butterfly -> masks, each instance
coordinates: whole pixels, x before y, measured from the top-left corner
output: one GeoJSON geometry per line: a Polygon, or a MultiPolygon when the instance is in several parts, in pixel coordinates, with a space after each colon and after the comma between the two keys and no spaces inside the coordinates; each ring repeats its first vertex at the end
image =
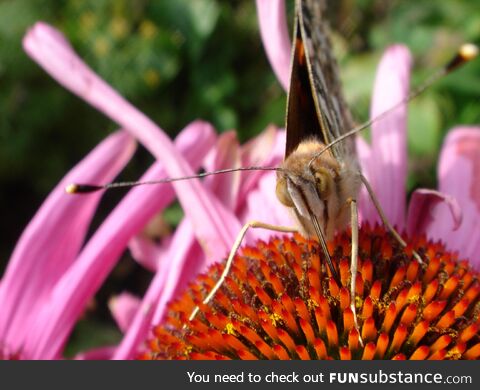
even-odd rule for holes
{"type": "Polygon", "coordinates": [[[294,216],[303,235],[317,237],[321,245],[325,260],[336,283],[340,286],[341,282],[328,250],[327,241],[332,239],[335,233],[346,229],[350,222],[352,232],[351,259],[351,308],[357,324],[354,300],[358,249],[358,222],[357,199],[362,178],[352,136],[330,147],[325,147],[353,128],[352,117],[343,96],[336,62],[329,39],[326,22],[324,17],[325,5],[323,1],[303,0],[296,2],[289,96],[287,100],[285,160],[277,174],[276,194],[281,203],[288,207],[294,216]]]}
{"type": "Polygon", "coordinates": [[[345,229],[349,221],[350,210],[348,203],[355,204],[360,184],[359,169],[352,137],[328,149],[324,147],[353,127],[351,115],[342,93],[336,62],[329,40],[324,14],[324,1],[304,0],[296,2],[293,48],[289,95],[287,100],[285,161],[277,175],[276,194],[281,203],[291,210],[304,235],[317,237],[321,244],[332,275],[339,281],[335,268],[331,261],[325,241],[333,239],[334,232],[345,229]]]}

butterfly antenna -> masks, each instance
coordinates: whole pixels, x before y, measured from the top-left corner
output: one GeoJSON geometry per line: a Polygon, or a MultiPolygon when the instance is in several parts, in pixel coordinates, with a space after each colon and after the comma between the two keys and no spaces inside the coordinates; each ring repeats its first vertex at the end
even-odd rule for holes
{"type": "Polygon", "coordinates": [[[103,185],[83,184],[72,183],[66,186],[65,191],[69,194],[84,194],[104,190],[120,188],[129,188],[138,186],[159,184],[164,183],[168,183],[192,179],[201,178],[213,175],[229,173],[241,171],[276,171],[281,170],[281,168],[275,167],[260,167],[254,166],[252,167],[244,167],[223,169],[209,172],[206,172],[188,176],[173,178],[157,179],[159,180],[141,181],[117,182],[103,185]]]}
{"type": "Polygon", "coordinates": [[[399,107],[415,98],[422,93],[438,80],[449,74],[453,71],[477,57],[479,49],[477,45],[470,43],[466,43],[461,46],[454,57],[443,67],[436,72],[416,88],[409,93],[406,98],[403,99],[374,118],[369,120],[347,132],[328,144],[311,159],[310,164],[322,154],[333,146],[347,138],[352,136],[366,129],[374,122],[386,116],[399,107]]]}

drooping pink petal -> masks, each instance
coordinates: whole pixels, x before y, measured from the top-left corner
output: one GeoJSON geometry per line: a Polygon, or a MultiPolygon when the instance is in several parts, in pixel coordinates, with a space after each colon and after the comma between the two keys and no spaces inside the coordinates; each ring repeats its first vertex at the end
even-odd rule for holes
{"type": "MultiPolygon", "coordinates": [[[[61,278],[52,292],[50,299],[51,305],[44,307],[42,312],[37,316],[38,320],[34,327],[30,330],[30,337],[24,347],[30,357],[47,359],[58,356],[68,335],[71,331],[86,304],[98,289],[124,250],[131,237],[139,232],[151,218],[171,201],[172,197],[163,195],[168,191],[170,185],[156,186],[135,187],[128,193],[95,233],[84,248],[75,262],[61,278]]],[[[159,178],[159,169],[150,169],[141,180],[153,180],[159,178]]],[[[203,122],[196,122],[188,127],[192,133],[203,133],[203,122]]],[[[197,152],[191,154],[189,158],[196,156],[203,159],[203,155],[198,156],[197,152]]],[[[195,138],[188,137],[187,143],[195,142],[195,138]]],[[[197,148],[202,149],[201,142],[197,142],[197,148]]],[[[204,138],[199,136],[199,141],[204,138]]]]}
{"type": "Polygon", "coordinates": [[[428,229],[432,237],[445,241],[450,248],[458,250],[460,255],[469,259],[479,268],[480,235],[480,127],[457,127],[449,133],[442,148],[438,170],[439,190],[455,198],[460,206],[463,214],[462,223],[456,231],[452,232],[448,222],[450,218],[447,206],[439,204],[436,214],[436,222],[428,229]]]}
{"type": "Polygon", "coordinates": [[[72,263],[80,248],[94,212],[101,197],[100,193],[87,196],[65,194],[66,185],[76,182],[103,183],[111,181],[130,159],[135,149],[135,141],[125,132],[117,132],[107,138],[62,179],[43,204],[25,230],[19,240],[3,277],[0,293],[0,339],[14,349],[21,348],[32,320],[39,307],[48,303],[47,297],[56,282],[72,263]]]}
{"type": "Polygon", "coordinates": [[[291,51],[291,44],[288,31],[286,16],[285,4],[284,0],[256,0],[257,10],[262,41],[264,46],[270,63],[279,81],[284,89],[288,92],[289,86],[289,75],[291,51]]]}
{"type": "MultiPolygon", "coordinates": [[[[170,139],[159,127],[122,97],[96,74],[81,60],[62,36],[52,27],[44,23],[38,22],[30,29],[24,39],[23,44],[26,52],[55,79],[61,84],[132,133],[157,159],[163,162],[170,177],[190,176],[193,172],[182,156],[174,147],[170,139]]],[[[234,215],[203,187],[199,180],[188,180],[173,183],[176,193],[184,211],[191,220],[196,234],[208,256],[212,258],[218,258],[228,251],[240,226],[234,215]]]]}
{"type": "MultiPolygon", "coordinates": [[[[389,221],[401,229],[404,227],[406,206],[405,191],[407,167],[406,133],[407,117],[407,105],[403,104],[392,112],[374,121],[372,125],[372,151],[371,162],[372,172],[371,183],[389,221]]],[[[370,118],[375,118],[406,98],[408,94],[411,63],[411,56],[407,47],[400,45],[395,45],[388,48],[383,56],[377,71],[373,95],[370,118]]]]}
{"type": "Polygon", "coordinates": [[[126,332],[131,324],[134,317],[141,305],[141,301],[138,297],[126,292],[120,294],[111,298],[108,304],[110,311],[117,325],[122,332],[126,332]]]}
{"type": "Polygon", "coordinates": [[[431,227],[439,222],[439,218],[436,214],[439,205],[447,206],[450,213],[450,221],[442,220],[442,225],[445,225],[445,230],[449,229],[448,221],[450,224],[450,231],[455,231],[460,227],[462,219],[462,211],[456,199],[451,196],[434,190],[424,189],[419,189],[413,193],[409,203],[407,219],[407,231],[409,235],[420,235],[425,233],[429,233],[431,227]]]}

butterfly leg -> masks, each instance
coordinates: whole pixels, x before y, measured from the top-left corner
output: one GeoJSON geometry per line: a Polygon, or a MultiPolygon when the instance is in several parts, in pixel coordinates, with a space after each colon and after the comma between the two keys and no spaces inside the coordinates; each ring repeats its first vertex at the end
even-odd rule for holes
{"type": "MultiPolygon", "coordinates": [[[[251,228],[259,228],[278,232],[287,233],[293,233],[298,232],[298,229],[293,227],[288,227],[273,225],[265,223],[258,221],[250,221],[244,225],[237,237],[234,243],[227,259],[225,267],[219,279],[215,285],[203,301],[202,304],[207,304],[211,301],[218,290],[222,285],[225,279],[228,275],[233,262],[233,260],[247,232],[251,228]]],[[[189,318],[190,321],[193,320],[198,313],[201,307],[196,306],[192,312],[189,318]]]]}
{"type": "MultiPolygon", "coordinates": [[[[407,247],[407,244],[400,235],[390,223],[383,210],[370,184],[364,175],[360,173],[360,178],[366,189],[384,225],[385,225],[392,235],[403,248],[407,247]]],[[[419,264],[423,265],[424,262],[418,253],[413,249],[413,255],[419,264]]]]}
{"type": "Polygon", "coordinates": [[[355,301],[356,293],[356,279],[358,268],[358,245],[359,240],[358,235],[358,212],[357,203],[356,199],[349,198],[348,202],[350,203],[351,219],[351,264],[350,268],[351,278],[350,288],[351,302],[350,307],[353,313],[354,319],[354,323],[356,328],[359,333],[359,342],[363,347],[363,342],[360,333],[360,331],[356,309],[355,301]]]}

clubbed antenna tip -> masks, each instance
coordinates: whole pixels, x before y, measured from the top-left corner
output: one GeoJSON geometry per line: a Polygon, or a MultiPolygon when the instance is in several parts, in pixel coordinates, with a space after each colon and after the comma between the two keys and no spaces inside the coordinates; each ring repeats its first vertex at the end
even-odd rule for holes
{"type": "Polygon", "coordinates": [[[65,188],[66,193],[71,194],[78,194],[95,192],[104,188],[103,186],[93,185],[77,184],[73,183],[68,185],[65,188]]]}
{"type": "Polygon", "coordinates": [[[462,56],[467,60],[471,60],[477,56],[479,51],[479,50],[478,46],[472,43],[466,43],[461,46],[459,51],[462,56]]]}
{"type": "Polygon", "coordinates": [[[464,43],[459,49],[457,55],[449,62],[445,69],[449,72],[466,63],[472,60],[477,56],[479,51],[478,46],[472,43],[464,43]]]}

